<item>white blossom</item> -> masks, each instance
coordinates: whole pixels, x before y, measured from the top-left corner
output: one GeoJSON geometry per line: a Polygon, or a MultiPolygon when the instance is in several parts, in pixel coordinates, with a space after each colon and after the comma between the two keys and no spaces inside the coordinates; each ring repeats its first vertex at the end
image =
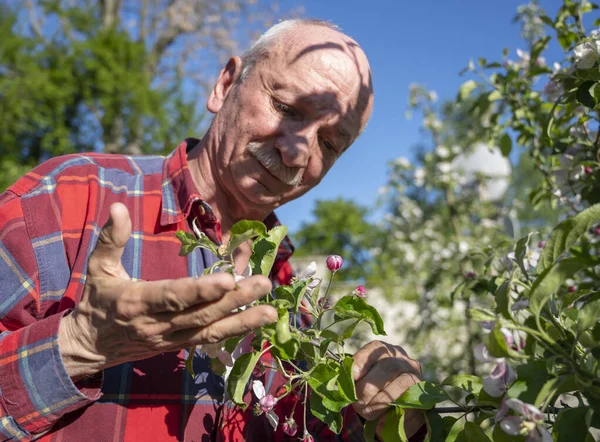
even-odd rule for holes
{"type": "Polygon", "coordinates": [[[443,159],[447,158],[450,154],[450,150],[445,146],[441,145],[436,148],[436,152],[439,157],[443,159]]]}
{"type": "Polygon", "coordinates": [[[414,182],[415,186],[420,187],[424,186],[425,178],[425,170],[422,168],[417,168],[414,173],[414,182]]]}

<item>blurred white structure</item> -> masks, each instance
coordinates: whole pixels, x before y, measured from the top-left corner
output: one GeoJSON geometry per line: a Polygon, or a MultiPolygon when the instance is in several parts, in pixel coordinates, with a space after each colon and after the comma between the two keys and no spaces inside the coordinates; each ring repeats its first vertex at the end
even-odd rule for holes
{"type": "Polygon", "coordinates": [[[501,200],[509,187],[509,181],[512,169],[511,164],[508,158],[504,157],[497,147],[490,148],[486,143],[476,143],[473,149],[470,153],[457,155],[451,164],[453,170],[465,175],[469,184],[474,184],[477,180],[478,175],[486,177],[480,184],[479,189],[481,200],[495,202],[501,200]]]}

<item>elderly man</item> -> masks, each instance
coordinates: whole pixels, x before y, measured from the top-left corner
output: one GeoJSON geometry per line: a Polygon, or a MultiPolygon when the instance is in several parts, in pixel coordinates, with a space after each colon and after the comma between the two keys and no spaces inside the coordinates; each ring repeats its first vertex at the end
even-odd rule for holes
{"type": "MultiPolygon", "coordinates": [[[[193,363],[197,376],[192,379],[183,366],[188,347],[239,335],[276,321],[277,312],[266,304],[231,315],[232,310],[262,297],[272,289],[269,279],[255,275],[238,284],[227,274],[199,276],[216,258],[199,249],[185,258],[178,257],[179,245],[173,233],[179,229],[190,230],[190,220],[197,218],[203,231],[216,242],[227,241],[230,227],[241,218],[276,222],[272,210],[312,189],[364,129],[371,111],[373,98],[368,61],[357,43],[326,22],[291,20],[272,27],[243,57],[232,57],[221,72],[206,104],[215,117],[203,140],[186,140],[167,158],[89,154],[54,158],[33,170],[0,195],[0,435],[2,440],[103,441],[135,441],[286,440],[281,430],[273,433],[264,420],[223,404],[223,379],[211,372],[207,357],[197,354],[193,363]]],[[[401,348],[373,341],[355,354],[355,378],[359,402],[346,410],[342,440],[362,440],[359,417],[373,419],[384,415],[388,403],[418,381],[419,367],[401,348]]],[[[273,278],[286,283],[286,250],[281,249],[273,278]]],[[[319,440],[333,440],[333,435],[311,420],[307,428],[319,440]]],[[[243,245],[235,257],[236,266],[243,270],[249,261],[250,245],[243,245]]],[[[423,424],[421,414],[407,418],[407,432],[412,435],[423,424]]],[[[274,373],[266,374],[267,388],[275,389],[281,381],[274,373]]]]}

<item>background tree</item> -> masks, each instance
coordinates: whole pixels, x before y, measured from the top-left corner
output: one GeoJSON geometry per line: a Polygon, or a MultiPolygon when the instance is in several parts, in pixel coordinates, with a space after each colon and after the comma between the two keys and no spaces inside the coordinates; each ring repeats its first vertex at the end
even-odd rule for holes
{"type": "Polygon", "coordinates": [[[129,0],[29,0],[18,2],[3,0],[0,4],[0,115],[4,123],[0,138],[2,166],[7,172],[0,179],[0,188],[4,187],[28,168],[52,156],[80,151],[98,151],[133,154],[169,152],[183,137],[201,135],[205,115],[200,105],[220,63],[235,52],[274,18],[272,6],[243,0],[129,0]]]}
{"type": "Polygon", "coordinates": [[[294,243],[296,247],[296,256],[323,255],[339,254],[344,256],[345,262],[339,273],[339,280],[354,280],[363,279],[369,272],[370,255],[368,251],[376,232],[376,227],[367,221],[368,210],[350,200],[339,198],[335,200],[323,200],[317,201],[313,214],[315,220],[311,222],[303,222],[299,229],[294,235],[294,243]]]}

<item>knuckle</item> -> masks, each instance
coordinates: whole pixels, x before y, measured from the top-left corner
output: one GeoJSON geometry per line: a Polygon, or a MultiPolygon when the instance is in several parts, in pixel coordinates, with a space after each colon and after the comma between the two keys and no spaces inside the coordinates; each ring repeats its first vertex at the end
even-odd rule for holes
{"type": "Polygon", "coordinates": [[[184,310],[185,306],[182,300],[178,297],[176,292],[168,287],[164,289],[161,301],[162,301],[162,306],[164,311],[175,312],[180,312],[184,310]]]}
{"type": "Polygon", "coordinates": [[[126,293],[117,300],[115,308],[117,318],[122,319],[131,319],[141,314],[142,310],[141,305],[139,301],[136,296],[130,293],[126,293]]]}
{"type": "Polygon", "coordinates": [[[214,315],[211,311],[211,309],[206,308],[202,308],[197,311],[194,315],[193,321],[195,326],[204,327],[202,326],[207,326],[211,324],[215,321],[214,315]]]}
{"type": "Polygon", "coordinates": [[[206,330],[205,337],[205,342],[207,343],[214,344],[219,342],[223,340],[224,336],[222,332],[215,327],[211,327],[206,330]]]}

